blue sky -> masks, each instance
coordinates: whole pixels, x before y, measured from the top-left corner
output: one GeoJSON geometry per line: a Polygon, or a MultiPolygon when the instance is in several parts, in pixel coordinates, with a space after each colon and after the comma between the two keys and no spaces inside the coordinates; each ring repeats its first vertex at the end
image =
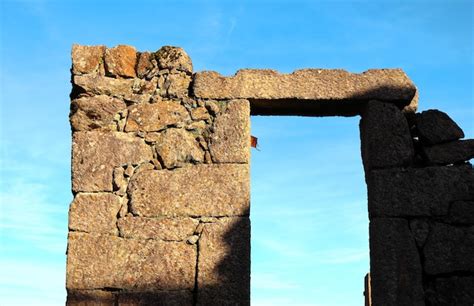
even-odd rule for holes
{"type": "MultiPolygon", "coordinates": [[[[474,138],[473,65],[473,6],[472,1],[227,1],[22,1],[0,0],[0,132],[1,136],[0,181],[0,305],[59,305],[65,302],[64,278],[68,204],[71,200],[70,185],[70,130],[68,122],[70,50],[72,43],[105,45],[130,44],[141,50],[156,50],[163,45],[180,45],[191,55],[196,71],[214,70],[230,76],[239,68],[273,68],[285,73],[300,68],[342,68],[358,73],[369,68],[403,68],[420,90],[420,110],[438,108],[447,112],[460,124],[468,138],[474,138]]],[[[252,134],[258,137],[261,151],[252,151],[252,305],[362,305],[363,276],[368,270],[368,240],[366,194],[359,151],[358,118],[252,117],[252,134]]]]}

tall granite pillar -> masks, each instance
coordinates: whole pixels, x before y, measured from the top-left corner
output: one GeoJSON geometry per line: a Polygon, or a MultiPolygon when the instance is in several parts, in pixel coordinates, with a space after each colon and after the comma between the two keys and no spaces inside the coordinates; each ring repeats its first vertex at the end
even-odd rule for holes
{"type": "Polygon", "coordinates": [[[193,98],[190,88],[192,77],[192,62],[182,48],[164,47],[154,53],[136,51],[133,47],[121,46],[112,48],[73,45],[72,85],[70,122],[72,127],[72,188],[74,199],[70,207],[67,259],[68,305],[248,305],[250,297],[250,239],[249,198],[250,109],[248,100],[205,100],[193,98]]]}

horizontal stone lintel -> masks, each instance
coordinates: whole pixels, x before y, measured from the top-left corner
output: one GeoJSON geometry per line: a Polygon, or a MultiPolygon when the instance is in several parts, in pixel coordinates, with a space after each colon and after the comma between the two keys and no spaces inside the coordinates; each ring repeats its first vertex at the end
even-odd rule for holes
{"type": "Polygon", "coordinates": [[[288,115],[329,116],[334,115],[351,116],[360,114],[365,101],[376,100],[393,103],[409,112],[416,111],[418,101],[416,93],[417,89],[413,83],[401,69],[386,69],[368,70],[360,74],[350,73],[341,69],[309,69],[297,70],[290,74],[281,74],[274,70],[243,69],[238,71],[234,76],[225,77],[216,72],[206,71],[195,73],[193,91],[196,98],[211,99],[247,99],[251,102],[251,115],[288,115]]]}

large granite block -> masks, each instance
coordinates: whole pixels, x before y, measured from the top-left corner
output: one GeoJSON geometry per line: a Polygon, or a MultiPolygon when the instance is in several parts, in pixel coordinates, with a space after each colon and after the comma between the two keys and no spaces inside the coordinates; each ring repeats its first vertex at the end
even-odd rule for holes
{"type": "Polygon", "coordinates": [[[232,100],[225,104],[225,111],[217,115],[214,124],[214,131],[211,135],[209,148],[214,162],[221,163],[248,163],[250,158],[250,108],[248,100],[232,100]]]}
{"type": "Polygon", "coordinates": [[[96,233],[102,233],[117,234],[117,228],[116,223],[117,219],[117,215],[123,203],[120,197],[110,193],[80,193],[75,196],[69,210],[69,230],[96,233]]]}
{"type": "Polygon", "coordinates": [[[474,199],[474,170],[469,166],[465,166],[449,167],[445,166],[443,167],[436,167],[401,169],[371,170],[368,176],[368,191],[369,213],[370,218],[384,216],[400,217],[427,216],[442,216],[448,214],[450,202],[455,201],[471,200],[474,199]]]}
{"type": "Polygon", "coordinates": [[[451,164],[463,162],[468,161],[474,157],[474,139],[467,140],[459,140],[431,146],[423,147],[423,152],[428,163],[433,164],[451,164]]]}
{"type": "Polygon", "coordinates": [[[196,259],[196,247],[182,242],[167,242],[149,239],[144,240],[119,238],[115,236],[103,235],[94,235],[82,233],[70,233],[68,238],[67,269],[67,289],[76,289],[120,288],[126,290],[139,290],[143,291],[158,290],[174,290],[185,289],[192,290],[194,286],[196,259]]]}
{"type": "Polygon", "coordinates": [[[143,161],[148,161],[153,159],[152,149],[141,139],[125,133],[117,132],[103,133],[105,132],[86,131],[88,132],[76,132],[73,134],[72,151],[72,188],[74,192],[81,192],[113,191],[113,169],[124,164],[138,164],[143,161]]]}
{"type": "Polygon", "coordinates": [[[456,140],[464,137],[464,134],[461,128],[444,112],[437,110],[427,110],[415,115],[415,122],[416,128],[421,142],[426,145],[432,145],[456,140]]]}
{"type": "Polygon", "coordinates": [[[243,218],[222,218],[214,223],[205,224],[199,243],[198,278],[198,284],[197,305],[250,305],[250,219],[245,217],[243,218]]]}
{"type": "Polygon", "coordinates": [[[450,276],[446,277],[438,277],[429,281],[426,293],[428,305],[447,305],[471,306],[474,301],[474,276],[450,276]]]}
{"type": "MultiPolygon", "coordinates": [[[[347,115],[354,115],[360,112],[362,105],[359,101],[377,100],[395,103],[401,107],[417,102],[415,98],[416,88],[403,71],[398,69],[369,70],[360,74],[353,74],[343,70],[310,69],[298,70],[290,74],[281,74],[273,70],[242,69],[238,71],[233,77],[224,77],[215,72],[206,71],[195,74],[193,89],[194,95],[199,98],[214,99],[251,99],[252,115],[268,115],[277,114],[281,115],[298,114],[305,114],[301,110],[306,108],[306,115],[325,115],[329,113],[347,115]]],[[[416,109],[416,104],[410,108],[411,112],[416,109]]]]}
{"type": "Polygon", "coordinates": [[[395,105],[376,101],[369,101],[362,113],[362,118],[360,122],[361,150],[364,166],[366,172],[372,169],[407,165],[412,162],[414,155],[414,148],[407,120],[401,111],[395,105]]]}
{"type": "Polygon", "coordinates": [[[469,272],[474,273],[474,262],[472,259],[474,252],[474,226],[460,227],[435,222],[432,226],[431,230],[423,249],[423,253],[425,258],[424,263],[424,268],[425,272],[431,275],[458,272],[469,272]]]}
{"type": "Polygon", "coordinates": [[[370,233],[370,263],[371,283],[372,301],[373,305],[395,306],[404,305],[424,305],[424,294],[422,280],[422,270],[418,253],[414,238],[409,229],[408,221],[403,219],[379,218],[371,220],[369,229],[370,233]]]}
{"type": "Polygon", "coordinates": [[[76,99],[71,102],[71,107],[70,122],[73,131],[83,131],[99,129],[102,130],[117,131],[117,126],[116,117],[119,112],[126,111],[127,107],[125,103],[120,99],[111,97],[104,95],[96,95],[98,96],[87,97],[83,97],[76,99]]]}
{"type": "Polygon", "coordinates": [[[247,215],[249,208],[250,187],[249,182],[249,164],[219,164],[209,165],[201,164],[168,170],[158,170],[144,171],[131,178],[128,191],[131,201],[131,209],[134,214],[147,217],[164,216],[226,216],[247,215]]]}

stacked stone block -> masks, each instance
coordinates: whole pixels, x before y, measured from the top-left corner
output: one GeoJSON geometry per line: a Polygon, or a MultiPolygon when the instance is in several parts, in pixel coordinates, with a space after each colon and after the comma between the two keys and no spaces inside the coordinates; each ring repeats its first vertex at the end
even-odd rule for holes
{"type": "Polygon", "coordinates": [[[373,305],[471,305],[474,301],[474,270],[472,257],[474,253],[474,171],[469,161],[474,155],[473,140],[458,140],[464,136],[462,131],[446,114],[436,110],[430,110],[415,114],[404,115],[395,105],[370,100],[363,111],[360,125],[362,154],[368,188],[368,197],[370,224],[370,261],[372,301],[373,305]]]}
{"type": "Polygon", "coordinates": [[[191,59],[181,48],[164,47],[156,52],[138,52],[131,46],[119,46],[112,48],[74,45],[72,52],[72,83],[70,120],[72,129],[72,188],[74,199],[70,207],[67,259],[68,305],[249,305],[250,287],[249,156],[250,146],[250,103],[243,99],[212,100],[193,98],[190,87],[193,76],[191,59]]]}

